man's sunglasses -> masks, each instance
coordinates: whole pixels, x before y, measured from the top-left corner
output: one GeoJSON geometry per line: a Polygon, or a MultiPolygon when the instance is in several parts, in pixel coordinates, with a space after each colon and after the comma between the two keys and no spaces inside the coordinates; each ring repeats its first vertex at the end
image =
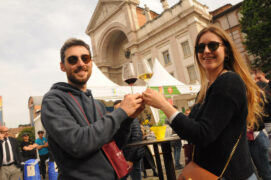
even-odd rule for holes
{"type": "MultiPolygon", "coordinates": [[[[77,63],[79,59],[79,57],[77,56],[69,56],[67,59],[67,60],[70,65],[74,65],[77,64],[77,63]]],[[[91,60],[91,59],[90,55],[84,54],[86,55],[81,55],[81,57],[80,57],[83,62],[85,63],[83,64],[88,64],[91,60]]]]}
{"type": "Polygon", "coordinates": [[[205,49],[206,45],[207,45],[208,49],[212,52],[216,51],[218,49],[219,45],[222,45],[222,43],[213,41],[209,42],[208,44],[201,43],[196,46],[196,52],[199,53],[203,53],[205,49]]]}

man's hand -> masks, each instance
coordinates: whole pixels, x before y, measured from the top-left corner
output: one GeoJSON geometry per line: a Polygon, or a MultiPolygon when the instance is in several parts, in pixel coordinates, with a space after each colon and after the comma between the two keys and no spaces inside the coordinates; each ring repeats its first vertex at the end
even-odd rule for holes
{"type": "Polygon", "coordinates": [[[269,80],[265,78],[265,74],[263,72],[259,71],[255,73],[255,80],[256,82],[259,81],[267,83],[269,82],[269,80]]]}
{"type": "Polygon", "coordinates": [[[135,114],[138,109],[142,106],[143,100],[141,95],[137,93],[138,94],[133,94],[125,95],[124,99],[122,100],[120,104],[120,108],[121,108],[126,112],[129,117],[135,114]]]}
{"type": "Polygon", "coordinates": [[[30,151],[34,149],[35,147],[36,149],[36,145],[33,144],[33,145],[24,146],[23,149],[23,150],[28,151],[30,151]]]}
{"type": "Polygon", "coordinates": [[[43,144],[45,145],[41,145],[35,144],[35,145],[38,150],[44,148],[44,147],[48,147],[48,143],[43,144]]]}
{"type": "Polygon", "coordinates": [[[2,140],[3,142],[4,138],[4,134],[0,133],[0,140],[2,140]]]}
{"type": "Polygon", "coordinates": [[[133,166],[133,162],[129,161],[127,161],[127,163],[129,166],[129,168],[132,168],[133,166]]]}
{"type": "Polygon", "coordinates": [[[145,108],[145,103],[142,103],[140,107],[135,111],[136,112],[129,117],[133,118],[136,118],[145,108]]]}
{"type": "Polygon", "coordinates": [[[32,149],[30,149],[30,150],[34,149],[39,145],[35,144],[33,144],[31,145],[27,146],[32,149]]]}
{"type": "Polygon", "coordinates": [[[36,148],[37,148],[38,144],[34,144],[36,143],[32,144],[33,149],[36,148]]]}

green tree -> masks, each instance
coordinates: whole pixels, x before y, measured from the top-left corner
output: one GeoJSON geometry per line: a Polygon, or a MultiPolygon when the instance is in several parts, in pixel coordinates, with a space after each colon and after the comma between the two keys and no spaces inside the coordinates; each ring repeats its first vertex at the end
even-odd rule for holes
{"type": "Polygon", "coordinates": [[[29,134],[29,139],[33,141],[35,141],[35,132],[34,127],[30,127],[32,128],[26,128],[21,131],[18,136],[17,139],[19,143],[20,144],[23,140],[22,134],[23,135],[25,133],[29,134]]]}
{"type": "Polygon", "coordinates": [[[270,76],[271,68],[271,0],[244,0],[242,4],[241,11],[242,17],[240,22],[242,26],[242,32],[246,34],[244,43],[249,54],[253,55],[257,58],[251,63],[255,68],[259,68],[270,76]]]}

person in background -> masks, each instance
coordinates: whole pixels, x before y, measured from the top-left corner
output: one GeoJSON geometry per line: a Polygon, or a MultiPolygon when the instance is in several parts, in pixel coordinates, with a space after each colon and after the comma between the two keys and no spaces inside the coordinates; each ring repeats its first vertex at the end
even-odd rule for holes
{"type": "Polygon", "coordinates": [[[8,128],[5,126],[0,126],[0,179],[3,180],[15,180],[22,179],[21,166],[22,159],[17,140],[15,138],[11,137],[8,136],[8,128]]]}
{"type": "Polygon", "coordinates": [[[187,116],[189,116],[189,115],[191,111],[191,109],[189,108],[187,109],[186,109],[184,114],[187,116]]]}
{"type": "MultiPolygon", "coordinates": [[[[158,175],[158,174],[156,170],[156,166],[154,160],[154,159],[150,150],[148,146],[146,145],[143,146],[145,153],[145,154],[143,158],[142,159],[141,164],[141,168],[143,173],[143,177],[146,178],[147,178],[147,174],[146,169],[152,169],[153,175],[157,177],[158,175]]],[[[142,135],[143,133],[143,139],[145,139],[145,138],[149,132],[147,132],[142,124],[140,124],[142,135]]]]}
{"type": "Polygon", "coordinates": [[[66,41],[61,48],[60,53],[60,69],[67,75],[67,82],[59,82],[54,84],[46,95],[45,93],[42,103],[41,114],[41,121],[48,134],[48,138],[49,146],[59,170],[58,180],[68,180],[72,179],[83,180],[116,180],[118,177],[114,169],[102,148],[106,144],[114,140],[119,148],[123,148],[127,142],[130,134],[132,120],[144,109],[144,103],[140,94],[131,94],[125,95],[124,99],[120,102],[120,107],[108,114],[103,103],[93,98],[91,90],[87,88],[87,82],[92,73],[92,62],[90,49],[88,44],[79,39],[71,38],[66,41]]]}
{"type": "Polygon", "coordinates": [[[40,130],[38,131],[38,135],[39,137],[35,140],[35,144],[37,144],[37,147],[36,147],[38,150],[40,160],[39,164],[40,174],[42,175],[43,179],[45,179],[46,171],[46,161],[48,158],[49,157],[48,144],[47,138],[43,137],[44,133],[44,131],[40,130]]]}
{"type": "MultiPolygon", "coordinates": [[[[130,175],[132,180],[141,180],[141,161],[144,155],[145,155],[145,151],[143,147],[137,147],[133,146],[135,147],[125,147],[123,150],[124,156],[128,163],[132,168],[131,172],[125,177],[122,178],[122,180],[126,180],[129,175],[130,175]]],[[[131,127],[131,134],[127,143],[129,143],[128,144],[142,141],[143,135],[141,131],[141,129],[139,121],[136,117],[132,122],[131,127]]],[[[118,100],[114,102],[114,109],[115,109],[119,108],[121,101],[122,100],[118,100]]]]}
{"type": "Polygon", "coordinates": [[[22,151],[22,155],[23,159],[24,162],[30,159],[35,159],[37,158],[36,153],[36,148],[38,145],[33,142],[33,141],[29,139],[29,135],[28,133],[24,133],[23,135],[22,133],[23,141],[20,145],[22,151]]]}
{"type": "Polygon", "coordinates": [[[258,70],[256,70],[254,74],[254,78],[257,83],[257,84],[260,88],[264,90],[265,94],[266,100],[264,107],[265,116],[263,117],[263,121],[265,125],[265,128],[267,132],[269,140],[268,157],[270,164],[271,162],[271,81],[265,77],[265,75],[262,71],[258,70]]]}
{"type": "MultiPolygon", "coordinates": [[[[181,139],[177,141],[172,141],[171,144],[172,147],[173,145],[174,152],[175,168],[175,169],[179,170],[177,169],[182,169],[183,167],[183,166],[180,162],[181,151],[182,145],[181,139]]],[[[178,109],[178,107],[174,105],[172,106],[177,109],[178,109]]],[[[173,130],[172,133],[172,134],[176,134],[173,130]]]]}
{"type": "Polygon", "coordinates": [[[267,90],[268,82],[266,84],[265,80],[266,80],[262,72],[256,71],[254,75],[255,80],[257,85],[265,91],[265,96],[267,101],[264,103],[265,115],[262,119],[258,118],[258,125],[255,125],[254,129],[248,129],[248,139],[251,156],[254,163],[257,169],[258,173],[259,176],[264,180],[270,180],[271,178],[271,165],[269,164],[268,157],[268,150],[270,146],[270,145],[267,133],[265,129],[265,122],[270,123],[270,107],[270,95],[267,90]]]}
{"type": "Polygon", "coordinates": [[[143,158],[141,163],[142,167],[143,175],[144,178],[147,178],[147,174],[146,169],[151,169],[153,173],[153,177],[154,176],[158,177],[158,173],[157,172],[156,167],[153,156],[151,152],[151,151],[147,145],[142,146],[144,147],[145,154],[143,158]]]}
{"type": "Polygon", "coordinates": [[[161,93],[151,89],[147,89],[143,94],[143,98],[145,103],[161,110],[165,113],[173,130],[182,138],[194,144],[194,162],[224,180],[236,179],[241,180],[256,180],[257,178],[252,165],[246,134],[247,126],[252,127],[257,123],[257,117],[263,116],[263,109],[261,105],[263,92],[256,84],[252,78],[248,67],[229,36],[227,32],[215,25],[211,25],[202,29],[196,37],[195,48],[195,58],[200,71],[201,87],[195,103],[188,117],[173,107],[165,98],[161,93]],[[233,151],[233,157],[229,156],[233,151]]]}

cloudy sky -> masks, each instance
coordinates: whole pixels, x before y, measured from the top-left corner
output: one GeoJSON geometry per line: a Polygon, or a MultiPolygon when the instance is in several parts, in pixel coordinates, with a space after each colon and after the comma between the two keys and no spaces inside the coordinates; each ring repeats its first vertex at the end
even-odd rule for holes
{"type": "MultiPolygon", "coordinates": [[[[70,37],[74,37],[82,39],[90,44],[90,38],[84,33],[89,22],[93,12],[97,4],[98,0],[53,0],[49,1],[39,0],[0,0],[0,19],[1,23],[0,34],[0,94],[3,98],[3,117],[8,127],[12,128],[16,127],[20,124],[25,124],[29,123],[29,113],[27,105],[29,96],[40,96],[45,94],[49,89],[53,83],[60,81],[66,81],[66,75],[59,70],[59,50],[63,42],[70,37]]],[[[211,11],[227,3],[236,4],[242,0],[199,0],[199,2],[207,5],[211,11]]],[[[159,13],[163,10],[159,0],[140,0],[140,6],[143,7],[146,3],[150,9],[159,13]]],[[[180,0],[168,0],[170,7],[180,0]]]]}

